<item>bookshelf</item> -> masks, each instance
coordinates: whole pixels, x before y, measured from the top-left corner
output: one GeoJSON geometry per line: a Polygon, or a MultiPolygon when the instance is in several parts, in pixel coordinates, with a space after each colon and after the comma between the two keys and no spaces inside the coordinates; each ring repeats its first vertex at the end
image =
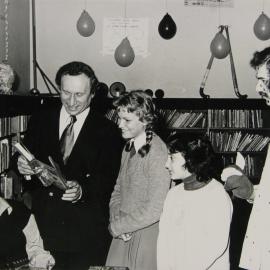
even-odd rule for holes
{"type": "MultiPolygon", "coordinates": [[[[222,156],[224,166],[234,163],[237,151],[241,152],[246,160],[245,171],[253,183],[258,184],[266,155],[266,148],[270,140],[270,108],[265,104],[264,100],[258,99],[248,99],[244,100],[238,99],[169,99],[155,99],[155,103],[159,113],[158,132],[165,141],[168,136],[174,133],[189,132],[193,133],[197,132],[208,135],[216,152],[222,156]]],[[[115,122],[117,121],[117,114],[114,109],[110,109],[106,114],[108,118],[115,122]]]]}
{"type": "Polygon", "coordinates": [[[41,109],[43,105],[44,106],[53,106],[57,99],[51,98],[32,97],[26,96],[20,96],[0,95],[0,192],[3,197],[8,199],[13,198],[16,194],[20,193],[21,189],[20,182],[16,182],[10,174],[9,169],[10,159],[13,153],[12,144],[15,141],[19,141],[24,134],[27,129],[27,124],[31,114],[36,111],[41,109]]]}
{"type": "MultiPolygon", "coordinates": [[[[265,104],[264,100],[258,99],[211,99],[167,98],[165,99],[154,99],[157,109],[159,113],[158,132],[164,140],[171,134],[175,132],[197,132],[208,134],[217,153],[221,154],[224,160],[225,165],[233,163],[236,155],[236,151],[240,151],[246,157],[246,171],[253,181],[257,183],[260,176],[266,153],[266,147],[270,140],[270,108],[265,104]]],[[[8,168],[8,164],[11,153],[11,146],[12,140],[19,140],[27,128],[27,122],[31,114],[44,108],[53,107],[60,103],[59,97],[47,96],[18,96],[0,95],[0,153],[1,159],[0,174],[4,173],[8,168]],[[2,154],[5,158],[2,162],[2,154]]],[[[98,98],[93,101],[92,107],[102,113],[115,122],[117,121],[117,114],[112,107],[112,99],[106,99],[98,98]]]]}

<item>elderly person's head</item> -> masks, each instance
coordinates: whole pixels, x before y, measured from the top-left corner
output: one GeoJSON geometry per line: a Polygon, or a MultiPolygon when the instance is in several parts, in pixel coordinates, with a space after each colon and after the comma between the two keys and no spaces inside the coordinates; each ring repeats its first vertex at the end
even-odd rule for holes
{"type": "Polygon", "coordinates": [[[265,50],[255,52],[252,59],[251,58],[250,64],[256,71],[256,76],[258,80],[256,87],[256,91],[260,94],[262,98],[266,100],[267,105],[270,105],[270,47],[268,47],[264,49],[265,50]]]}
{"type": "Polygon", "coordinates": [[[10,65],[1,63],[0,66],[0,93],[3,94],[12,94],[12,86],[15,80],[15,75],[14,71],[11,67],[10,65]]]}
{"type": "Polygon", "coordinates": [[[170,173],[172,180],[178,179],[182,179],[185,184],[185,179],[192,175],[196,180],[198,182],[207,183],[214,178],[219,180],[222,169],[222,164],[221,157],[215,153],[210,142],[207,137],[203,136],[186,133],[187,134],[175,135],[170,139],[168,144],[169,154],[168,160],[166,166],[170,173]]]}

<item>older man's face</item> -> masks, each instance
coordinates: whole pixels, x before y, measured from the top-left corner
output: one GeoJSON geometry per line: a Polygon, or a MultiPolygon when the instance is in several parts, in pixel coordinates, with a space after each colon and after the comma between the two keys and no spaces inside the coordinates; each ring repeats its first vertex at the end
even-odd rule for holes
{"type": "Polygon", "coordinates": [[[67,112],[71,115],[77,115],[82,112],[87,108],[90,106],[91,100],[93,96],[91,92],[91,87],[90,80],[85,74],[81,74],[79,75],[64,75],[61,80],[61,90],[60,95],[62,103],[64,106],[67,112]]]}
{"type": "Polygon", "coordinates": [[[256,91],[262,98],[266,100],[267,105],[270,106],[270,88],[269,90],[270,84],[270,71],[267,67],[266,63],[257,68],[257,72],[256,76],[258,80],[256,87],[256,91]]]}

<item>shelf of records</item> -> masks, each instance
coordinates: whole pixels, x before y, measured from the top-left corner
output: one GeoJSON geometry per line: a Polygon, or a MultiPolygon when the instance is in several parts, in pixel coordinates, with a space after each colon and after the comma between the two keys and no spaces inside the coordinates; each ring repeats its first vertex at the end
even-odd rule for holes
{"type": "Polygon", "coordinates": [[[19,116],[4,117],[0,118],[0,139],[3,138],[4,138],[13,134],[20,133],[26,131],[27,127],[27,124],[30,117],[30,115],[17,115],[19,116]]]}
{"type": "MultiPolygon", "coordinates": [[[[263,111],[254,109],[235,110],[227,109],[218,109],[198,110],[162,109],[158,109],[158,116],[164,124],[166,128],[171,129],[191,128],[195,129],[197,128],[201,129],[228,128],[243,128],[248,129],[261,128],[265,127],[263,111]]],[[[108,119],[117,122],[118,117],[116,109],[111,109],[105,114],[108,119]]],[[[270,125],[269,130],[270,132],[270,125]]]]}

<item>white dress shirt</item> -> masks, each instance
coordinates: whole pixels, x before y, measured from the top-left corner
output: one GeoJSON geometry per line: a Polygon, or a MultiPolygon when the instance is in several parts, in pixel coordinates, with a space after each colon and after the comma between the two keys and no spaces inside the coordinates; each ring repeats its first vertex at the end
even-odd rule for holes
{"type": "MultiPolygon", "coordinates": [[[[76,115],[76,119],[77,119],[73,126],[74,134],[74,143],[75,143],[77,139],[81,129],[90,110],[89,106],[87,109],[86,109],[82,112],[80,114],[76,115]]],[[[70,122],[70,114],[67,113],[63,105],[60,112],[59,129],[59,139],[60,139],[63,132],[66,127],[70,122]]]]}

